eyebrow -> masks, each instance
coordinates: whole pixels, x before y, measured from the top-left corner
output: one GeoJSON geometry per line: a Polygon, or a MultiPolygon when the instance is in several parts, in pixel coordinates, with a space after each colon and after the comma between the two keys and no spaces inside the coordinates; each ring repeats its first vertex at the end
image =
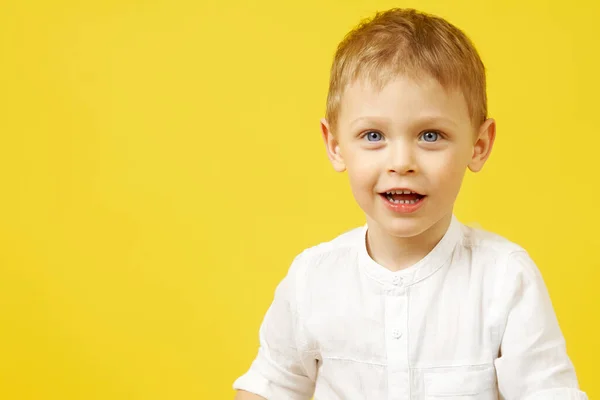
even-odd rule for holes
{"type": "Polygon", "coordinates": [[[390,122],[391,121],[387,118],[383,117],[371,116],[363,116],[365,117],[360,117],[352,121],[349,126],[352,128],[353,127],[358,124],[362,122],[371,123],[382,124],[386,124],[390,122]]]}
{"type": "MultiPolygon", "coordinates": [[[[459,126],[453,120],[443,116],[439,115],[426,115],[421,117],[417,117],[412,125],[425,125],[438,123],[445,124],[449,124],[455,127],[459,126]]],[[[365,117],[360,117],[354,120],[349,124],[351,128],[360,123],[363,122],[379,124],[389,124],[392,122],[389,118],[378,116],[363,116],[365,117]]]]}

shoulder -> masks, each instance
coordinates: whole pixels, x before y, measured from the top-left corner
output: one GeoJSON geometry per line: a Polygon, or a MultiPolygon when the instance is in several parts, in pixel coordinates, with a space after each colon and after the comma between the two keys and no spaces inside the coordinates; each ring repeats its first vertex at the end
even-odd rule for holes
{"type": "Polygon", "coordinates": [[[355,256],[361,243],[364,239],[365,227],[357,227],[340,234],[336,237],[328,241],[319,243],[304,250],[296,256],[295,261],[301,264],[307,264],[316,267],[329,262],[346,260],[355,256]]]}
{"type": "Polygon", "coordinates": [[[474,252],[483,252],[495,255],[496,256],[508,255],[515,252],[524,252],[525,250],[522,246],[496,233],[480,228],[463,225],[462,228],[463,235],[462,240],[462,245],[474,252]]]}
{"type": "Polygon", "coordinates": [[[484,264],[494,264],[496,273],[501,275],[502,280],[513,280],[518,277],[523,277],[527,279],[533,279],[540,278],[540,272],[526,249],[519,244],[506,238],[496,233],[480,228],[463,225],[462,250],[468,252],[472,258],[473,262],[481,262],[484,264]]]}
{"type": "Polygon", "coordinates": [[[301,309],[307,298],[316,293],[326,293],[332,282],[347,282],[351,274],[347,274],[352,270],[356,271],[358,263],[359,246],[364,233],[364,227],[358,227],[343,233],[331,240],[307,248],[295,257],[284,280],[286,287],[294,293],[292,297],[297,307],[301,309]]]}
{"type": "Polygon", "coordinates": [[[342,273],[346,273],[351,269],[353,265],[357,265],[360,247],[364,240],[365,226],[353,228],[340,234],[336,237],[328,241],[319,243],[304,250],[294,258],[291,269],[293,274],[297,276],[300,275],[302,280],[309,279],[317,279],[329,277],[333,274],[342,273]]]}

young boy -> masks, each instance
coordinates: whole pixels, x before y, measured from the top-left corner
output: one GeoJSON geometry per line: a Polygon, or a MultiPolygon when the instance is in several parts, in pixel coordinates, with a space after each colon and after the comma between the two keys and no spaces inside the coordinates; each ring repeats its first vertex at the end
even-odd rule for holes
{"type": "Polygon", "coordinates": [[[491,152],[495,137],[495,122],[487,116],[484,66],[470,41],[461,31],[443,19],[412,10],[391,9],[358,26],[340,43],[333,63],[326,115],[321,125],[328,156],[336,171],[347,171],[353,195],[366,216],[367,224],[301,253],[294,261],[280,286],[260,328],[260,350],[249,371],[234,383],[238,399],[315,399],[319,400],[388,399],[471,399],[582,400],[588,398],[580,389],[541,274],[524,249],[497,235],[462,225],[452,212],[466,169],[480,171],[491,152]]]}

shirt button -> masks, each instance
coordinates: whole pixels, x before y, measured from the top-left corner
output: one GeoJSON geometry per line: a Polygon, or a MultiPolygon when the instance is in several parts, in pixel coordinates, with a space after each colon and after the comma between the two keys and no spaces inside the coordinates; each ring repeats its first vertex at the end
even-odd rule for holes
{"type": "Polygon", "coordinates": [[[403,279],[402,278],[398,276],[394,276],[392,280],[392,283],[395,285],[402,285],[403,281],[403,279]]]}
{"type": "Polygon", "coordinates": [[[392,332],[392,336],[394,339],[398,339],[402,336],[402,332],[398,329],[394,329],[392,332]]]}

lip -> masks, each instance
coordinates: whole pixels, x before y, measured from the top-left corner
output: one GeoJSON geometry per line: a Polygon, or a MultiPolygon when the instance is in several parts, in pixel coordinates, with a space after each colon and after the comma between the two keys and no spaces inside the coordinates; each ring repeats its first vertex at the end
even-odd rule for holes
{"type": "MultiPolygon", "coordinates": [[[[414,204],[399,204],[393,203],[387,199],[385,192],[379,194],[383,202],[385,207],[391,211],[398,214],[410,214],[415,212],[419,210],[424,204],[427,199],[428,195],[420,195],[422,196],[418,202],[414,204]]],[[[407,189],[401,188],[404,190],[410,190],[412,189],[407,189]]],[[[395,190],[401,190],[401,189],[392,189],[395,190]]]]}
{"type": "Polygon", "coordinates": [[[388,192],[401,191],[407,190],[422,196],[426,196],[425,195],[416,190],[410,188],[404,187],[399,187],[397,188],[393,188],[385,190],[379,193],[382,194],[382,195],[388,192]]]}

